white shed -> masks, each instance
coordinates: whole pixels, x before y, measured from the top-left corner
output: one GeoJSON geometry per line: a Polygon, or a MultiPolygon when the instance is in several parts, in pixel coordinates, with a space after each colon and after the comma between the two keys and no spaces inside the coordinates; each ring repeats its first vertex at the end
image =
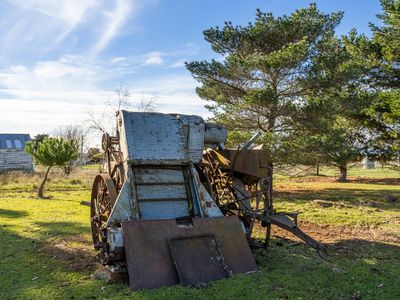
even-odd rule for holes
{"type": "Polygon", "coordinates": [[[0,134],[0,172],[16,170],[33,171],[33,164],[32,160],[31,155],[25,152],[25,143],[31,140],[29,134],[0,134]]]}
{"type": "Polygon", "coordinates": [[[364,157],[364,160],[363,158],[362,163],[363,169],[375,169],[376,163],[375,165],[375,161],[370,160],[368,157],[364,157]]]}

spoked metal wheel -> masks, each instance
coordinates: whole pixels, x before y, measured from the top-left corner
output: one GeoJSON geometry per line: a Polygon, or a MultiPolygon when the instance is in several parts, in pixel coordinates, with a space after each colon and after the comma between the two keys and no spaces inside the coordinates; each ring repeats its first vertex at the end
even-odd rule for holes
{"type": "Polygon", "coordinates": [[[97,175],[94,181],[92,189],[91,202],[91,222],[93,242],[96,249],[106,249],[106,224],[110,215],[112,209],[117,197],[117,191],[114,183],[110,176],[106,174],[97,175]]]}

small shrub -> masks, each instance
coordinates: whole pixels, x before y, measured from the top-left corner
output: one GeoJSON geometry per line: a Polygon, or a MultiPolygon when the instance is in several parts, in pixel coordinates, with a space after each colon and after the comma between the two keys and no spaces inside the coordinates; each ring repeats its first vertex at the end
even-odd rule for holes
{"type": "Polygon", "coordinates": [[[82,184],[82,181],[78,179],[73,179],[69,182],[73,185],[78,185],[82,184]]]}

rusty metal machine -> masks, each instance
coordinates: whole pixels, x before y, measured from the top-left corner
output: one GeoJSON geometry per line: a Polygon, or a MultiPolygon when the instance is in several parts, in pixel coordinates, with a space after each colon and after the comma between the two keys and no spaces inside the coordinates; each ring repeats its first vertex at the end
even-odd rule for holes
{"type": "Polygon", "coordinates": [[[91,200],[91,222],[94,247],[99,250],[100,261],[114,272],[128,272],[131,289],[151,288],[175,284],[192,285],[227,277],[235,274],[253,272],[257,270],[249,245],[262,245],[251,237],[254,227],[260,225],[266,228],[265,246],[270,238],[272,224],[288,230],[318,250],[323,250],[324,246],[307,235],[297,227],[297,213],[279,213],[273,208],[271,182],[268,176],[268,166],[264,150],[251,148],[253,139],[240,149],[233,150],[225,149],[227,133],[223,126],[206,123],[200,116],[171,114],[133,112],[123,110],[118,113],[116,135],[103,134],[102,145],[106,157],[104,171],[96,177],[93,184],[91,200]]]}

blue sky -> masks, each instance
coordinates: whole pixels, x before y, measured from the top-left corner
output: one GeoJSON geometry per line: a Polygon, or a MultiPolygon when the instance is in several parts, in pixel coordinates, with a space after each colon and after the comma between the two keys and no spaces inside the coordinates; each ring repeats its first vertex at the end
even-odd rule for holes
{"type": "MultiPolygon", "coordinates": [[[[0,0],[0,132],[37,133],[50,132],[56,128],[70,124],[79,124],[88,118],[88,112],[100,116],[107,108],[105,102],[114,97],[114,90],[122,84],[130,90],[130,101],[134,104],[147,99],[154,99],[158,110],[164,112],[177,112],[191,114],[210,115],[204,108],[204,103],[195,94],[194,90],[197,84],[183,66],[183,62],[215,57],[207,43],[203,40],[202,31],[212,26],[222,26],[225,21],[231,21],[235,24],[245,25],[254,19],[256,8],[278,15],[289,14],[296,9],[308,6],[309,1],[295,0],[230,1],[190,0],[148,0],[144,1],[126,0],[0,0]]],[[[345,34],[354,27],[359,31],[369,35],[368,21],[377,22],[375,15],[380,12],[379,0],[321,0],[316,2],[320,10],[326,13],[341,10],[345,12],[344,19],[337,30],[337,34],[345,34]]]]}

